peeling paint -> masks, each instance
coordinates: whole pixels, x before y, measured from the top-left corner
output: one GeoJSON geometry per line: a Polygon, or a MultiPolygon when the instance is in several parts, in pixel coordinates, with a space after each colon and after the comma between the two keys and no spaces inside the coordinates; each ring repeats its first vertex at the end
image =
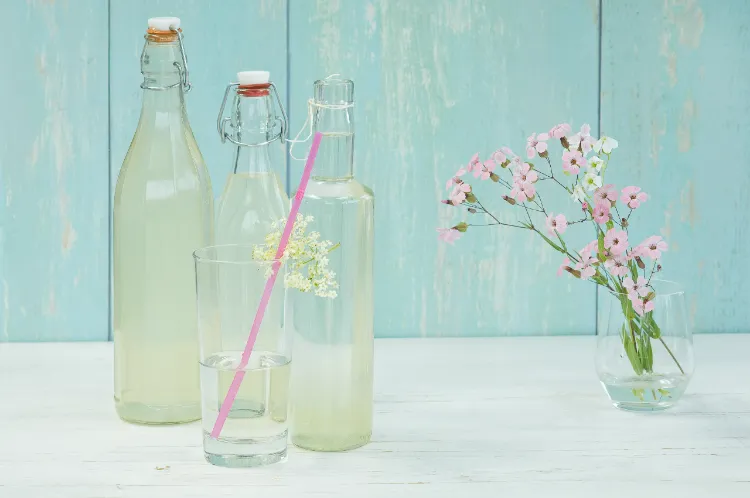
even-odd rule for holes
{"type": "Polygon", "coordinates": [[[365,10],[366,22],[368,26],[365,33],[369,36],[373,35],[377,29],[376,12],[375,6],[371,3],[367,3],[365,10]]]}
{"type": "Polygon", "coordinates": [[[691,148],[691,133],[692,123],[696,114],[696,106],[694,100],[690,97],[688,97],[683,104],[679,119],[677,131],[678,152],[688,152],[691,148]]]}
{"type": "Polygon", "coordinates": [[[695,204],[695,194],[694,183],[689,180],[680,195],[682,208],[681,217],[681,221],[685,222],[686,221],[690,224],[691,228],[694,228],[698,220],[698,211],[695,204]]]}
{"type": "Polygon", "coordinates": [[[676,28],[678,36],[678,42],[682,45],[692,48],[699,48],[705,23],[703,11],[698,4],[697,0],[665,0],[664,5],[664,11],[666,20],[676,28]]]}
{"type": "Polygon", "coordinates": [[[61,243],[63,255],[68,255],[68,254],[77,240],[77,234],[70,221],[66,221],[62,234],[62,239],[61,243]]]}
{"type": "Polygon", "coordinates": [[[666,32],[661,35],[660,55],[667,59],[666,71],[668,76],[670,87],[676,86],[677,82],[677,55],[671,46],[670,42],[671,40],[671,32],[666,32]]]}

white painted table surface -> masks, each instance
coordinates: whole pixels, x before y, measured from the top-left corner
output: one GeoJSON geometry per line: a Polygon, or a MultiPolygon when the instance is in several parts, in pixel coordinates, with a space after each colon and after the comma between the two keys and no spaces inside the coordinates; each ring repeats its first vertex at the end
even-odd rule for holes
{"type": "Polygon", "coordinates": [[[0,344],[0,498],[50,497],[280,497],[540,497],[750,497],[750,335],[697,336],[696,341],[697,371],[681,404],[669,411],[657,413],[628,413],[612,408],[598,382],[593,367],[594,337],[377,340],[375,424],[372,444],[348,453],[314,453],[291,448],[287,463],[256,469],[229,469],[212,466],[203,460],[200,425],[149,427],[125,424],[116,417],[112,399],[112,345],[107,343],[0,344]]]}

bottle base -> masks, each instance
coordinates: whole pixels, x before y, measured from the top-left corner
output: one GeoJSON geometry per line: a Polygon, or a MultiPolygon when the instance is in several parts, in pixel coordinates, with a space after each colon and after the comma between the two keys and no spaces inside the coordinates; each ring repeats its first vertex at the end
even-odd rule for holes
{"type": "Polygon", "coordinates": [[[371,441],[371,433],[359,435],[348,437],[328,437],[316,435],[302,434],[292,435],[292,443],[298,447],[307,450],[319,452],[340,452],[352,450],[363,446],[367,444],[371,441]]]}
{"type": "Polygon", "coordinates": [[[115,405],[118,416],[125,422],[142,425],[168,425],[188,423],[196,421],[201,419],[201,412],[199,403],[192,404],[163,406],[159,405],[149,405],[141,403],[124,403],[115,399],[115,405]]]}

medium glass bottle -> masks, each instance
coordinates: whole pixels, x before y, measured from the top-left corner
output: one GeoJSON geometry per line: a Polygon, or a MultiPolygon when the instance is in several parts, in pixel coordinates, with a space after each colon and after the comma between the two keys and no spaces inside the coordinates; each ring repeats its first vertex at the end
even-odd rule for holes
{"type": "Polygon", "coordinates": [[[328,79],[314,82],[313,129],[324,134],[300,212],[315,216],[315,223],[323,238],[342,243],[340,247],[329,254],[330,268],[335,271],[340,288],[336,299],[320,299],[311,294],[289,292],[293,343],[292,392],[291,402],[292,440],[296,446],[319,451],[340,451],[359,447],[369,442],[372,430],[373,372],[373,268],[374,196],[372,190],[358,182],[353,176],[353,148],[354,142],[353,103],[354,89],[352,80],[328,79]]]}
{"type": "Polygon", "coordinates": [[[143,101],[139,123],[119,174],[114,199],[113,254],[114,282],[115,404],[119,416],[126,421],[150,424],[180,423],[200,419],[199,365],[194,276],[192,252],[212,243],[213,211],[212,192],[207,170],[189,124],[185,108],[184,93],[189,89],[188,70],[178,18],[149,18],[145,46],[141,58],[143,101]]]}
{"type": "Polygon", "coordinates": [[[238,73],[238,84],[228,85],[217,122],[222,142],[229,141],[235,146],[231,170],[217,208],[216,235],[216,245],[235,244],[263,244],[273,222],[286,217],[289,207],[289,201],[283,189],[281,181],[272,167],[269,148],[277,140],[284,141],[286,129],[285,115],[274,86],[269,79],[269,73],[265,71],[247,71],[238,73]],[[230,117],[224,118],[223,113],[229,92],[234,92],[230,117]],[[282,116],[277,116],[271,91],[275,93],[278,111],[282,116]]]}

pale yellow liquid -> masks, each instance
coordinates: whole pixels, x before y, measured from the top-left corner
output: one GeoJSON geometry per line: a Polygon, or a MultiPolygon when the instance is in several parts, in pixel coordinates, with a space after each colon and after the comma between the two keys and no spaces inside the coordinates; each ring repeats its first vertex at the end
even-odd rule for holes
{"type": "MultiPolygon", "coordinates": [[[[293,344],[292,393],[291,403],[292,440],[295,445],[317,451],[339,451],[359,447],[370,441],[372,431],[373,389],[373,221],[374,197],[371,190],[353,179],[338,181],[320,181],[314,178],[310,181],[301,210],[315,217],[315,223],[310,229],[319,230],[323,238],[342,243],[340,248],[329,254],[330,268],[336,272],[340,287],[337,298],[332,300],[292,291],[288,294],[291,305],[293,344]]],[[[327,151],[322,147],[318,160],[324,168],[327,151]]]]}
{"type": "Polygon", "coordinates": [[[199,363],[194,274],[192,251],[211,244],[213,215],[211,188],[206,168],[184,114],[177,89],[160,92],[148,91],[144,97],[144,111],[119,176],[114,199],[114,289],[115,398],[117,412],[124,420],[141,423],[178,423],[200,419],[199,363]]]}

